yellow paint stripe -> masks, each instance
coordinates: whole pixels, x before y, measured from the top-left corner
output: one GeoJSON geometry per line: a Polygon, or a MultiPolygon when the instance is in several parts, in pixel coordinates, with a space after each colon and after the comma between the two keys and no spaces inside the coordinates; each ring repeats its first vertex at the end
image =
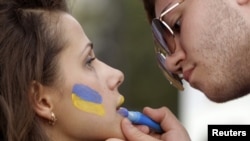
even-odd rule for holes
{"type": "Polygon", "coordinates": [[[95,103],[87,101],[86,101],[77,96],[78,95],[72,94],[72,99],[74,106],[75,106],[79,109],[86,112],[95,114],[101,116],[105,115],[105,111],[103,106],[104,105],[95,103]]]}
{"type": "Polygon", "coordinates": [[[124,96],[121,95],[120,100],[118,105],[120,106],[124,103],[125,99],[124,96]]]}

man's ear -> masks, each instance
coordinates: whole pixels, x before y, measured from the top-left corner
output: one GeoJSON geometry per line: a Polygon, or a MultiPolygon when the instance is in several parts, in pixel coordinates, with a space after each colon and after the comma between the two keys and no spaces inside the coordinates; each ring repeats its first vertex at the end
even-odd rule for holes
{"type": "Polygon", "coordinates": [[[37,115],[45,119],[49,120],[51,119],[51,115],[53,107],[52,97],[51,90],[49,90],[49,88],[36,81],[33,81],[30,87],[29,92],[29,96],[33,106],[33,108],[37,115]]]}

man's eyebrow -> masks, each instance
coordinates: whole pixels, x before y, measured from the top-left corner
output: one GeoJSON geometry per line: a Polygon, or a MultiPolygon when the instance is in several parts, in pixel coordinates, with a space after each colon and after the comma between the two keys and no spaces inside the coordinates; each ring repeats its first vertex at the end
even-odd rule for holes
{"type": "Polygon", "coordinates": [[[174,5],[173,2],[170,2],[161,12],[161,16],[166,14],[180,4],[180,2],[176,2],[174,5]]]}
{"type": "Polygon", "coordinates": [[[171,2],[166,6],[165,7],[161,12],[162,13],[170,7],[173,3],[173,1],[171,2]]]}

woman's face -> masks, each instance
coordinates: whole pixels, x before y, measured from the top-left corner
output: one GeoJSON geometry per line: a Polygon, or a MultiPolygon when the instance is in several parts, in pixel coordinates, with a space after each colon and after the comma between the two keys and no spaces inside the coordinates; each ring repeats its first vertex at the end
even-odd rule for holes
{"type": "Polygon", "coordinates": [[[67,43],[59,56],[59,71],[58,73],[62,81],[58,82],[61,87],[59,88],[60,92],[54,102],[53,112],[55,113],[57,120],[53,128],[56,129],[57,135],[61,137],[60,141],[64,139],[69,140],[103,140],[110,137],[124,138],[120,128],[120,123],[122,118],[116,111],[123,102],[123,96],[118,92],[118,88],[123,81],[124,77],[122,72],[109,66],[94,57],[93,46],[91,42],[85,34],[81,26],[71,15],[63,14],[61,17],[58,25],[62,31],[62,39],[67,43]]]}

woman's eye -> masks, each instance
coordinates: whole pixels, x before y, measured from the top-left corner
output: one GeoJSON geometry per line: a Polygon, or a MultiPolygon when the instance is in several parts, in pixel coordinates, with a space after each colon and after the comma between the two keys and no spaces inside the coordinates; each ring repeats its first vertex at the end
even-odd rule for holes
{"type": "Polygon", "coordinates": [[[181,27],[181,21],[179,20],[177,20],[174,24],[172,28],[175,32],[180,33],[181,27]]]}
{"type": "Polygon", "coordinates": [[[93,62],[96,58],[94,53],[92,49],[91,49],[86,59],[85,64],[86,66],[92,69],[93,67],[92,62],[93,64],[93,62]]]}
{"type": "Polygon", "coordinates": [[[96,58],[97,57],[89,56],[88,57],[86,63],[87,66],[92,67],[92,63],[96,58]]]}

